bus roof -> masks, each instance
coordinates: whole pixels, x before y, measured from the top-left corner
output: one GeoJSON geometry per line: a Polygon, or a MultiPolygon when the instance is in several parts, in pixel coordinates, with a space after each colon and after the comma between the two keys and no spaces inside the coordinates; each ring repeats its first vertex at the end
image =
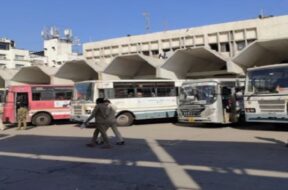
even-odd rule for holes
{"type": "Polygon", "coordinates": [[[100,83],[115,82],[174,82],[183,81],[185,80],[181,80],[165,79],[122,79],[124,80],[120,79],[122,80],[90,80],[78,82],[75,83],[86,83],[91,82],[96,83],[100,83]]]}
{"type": "Polygon", "coordinates": [[[25,84],[21,85],[11,85],[7,87],[9,88],[13,87],[11,88],[26,87],[73,87],[73,85],[58,85],[44,84],[25,84]]]}
{"type": "Polygon", "coordinates": [[[206,78],[204,79],[196,79],[188,80],[184,82],[183,83],[183,84],[196,83],[211,82],[218,82],[216,83],[225,82],[229,82],[233,81],[231,82],[238,81],[245,81],[245,78],[206,78]]]}
{"type": "Polygon", "coordinates": [[[249,71],[257,70],[271,68],[287,67],[288,67],[288,63],[280,63],[282,64],[277,64],[262,66],[250,68],[246,69],[249,71]]]}

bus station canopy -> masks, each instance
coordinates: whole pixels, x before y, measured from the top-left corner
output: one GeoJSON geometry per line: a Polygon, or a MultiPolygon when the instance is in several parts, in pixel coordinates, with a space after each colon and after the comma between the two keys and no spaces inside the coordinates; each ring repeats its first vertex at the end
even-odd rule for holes
{"type": "Polygon", "coordinates": [[[167,60],[161,67],[165,72],[170,72],[171,78],[183,79],[192,78],[200,78],[214,76],[233,75],[238,74],[242,75],[243,73],[242,69],[234,63],[223,57],[216,52],[210,49],[203,47],[198,48],[188,49],[182,50],[178,50],[170,57],[167,60]]]}
{"type": "Polygon", "coordinates": [[[101,79],[101,77],[99,73],[103,70],[103,68],[97,65],[88,64],[86,60],[82,59],[80,60],[74,60],[65,62],[59,69],[56,73],[55,76],[57,77],[71,80],[75,82],[83,81],[88,80],[96,80],[101,79]]]}
{"type": "Polygon", "coordinates": [[[72,81],[68,80],[61,79],[54,76],[58,69],[58,68],[47,67],[43,66],[31,66],[27,67],[23,67],[13,76],[11,80],[14,82],[22,83],[27,84],[56,84],[63,85],[72,84],[72,81]]]}
{"type": "Polygon", "coordinates": [[[105,79],[153,79],[157,78],[156,73],[157,75],[157,69],[163,62],[164,61],[157,58],[155,58],[151,57],[140,54],[133,54],[129,55],[124,55],[115,57],[108,66],[104,69],[103,74],[103,78],[105,75],[105,79]]]}
{"type": "Polygon", "coordinates": [[[251,67],[268,65],[280,63],[288,63],[288,38],[281,39],[265,40],[256,41],[251,44],[241,51],[242,52],[233,58],[233,62],[237,64],[243,68],[245,70],[251,67]]]}
{"type": "Polygon", "coordinates": [[[0,70],[0,88],[4,88],[10,85],[11,83],[12,85],[12,81],[11,80],[13,77],[18,71],[19,70],[13,69],[14,70],[10,69],[3,69],[5,70],[0,70]]]}

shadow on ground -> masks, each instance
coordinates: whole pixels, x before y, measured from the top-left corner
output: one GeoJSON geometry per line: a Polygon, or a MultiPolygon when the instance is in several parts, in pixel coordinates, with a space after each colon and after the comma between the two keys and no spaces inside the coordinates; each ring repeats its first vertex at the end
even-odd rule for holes
{"type": "Polygon", "coordinates": [[[0,139],[0,189],[64,189],[113,189],[117,190],[128,189],[142,190],[197,189],[211,190],[216,189],[226,190],[261,189],[284,189],[288,189],[288,149],[283,146],[284,142],[275,141],[258,136],[254,138],[264,140],[260,143],[250,142],[194,141],[155,140],[151,142],[145,139],[127,138],[125,146],[115,146],[107,151],[98,147],[94,148],[85,148],[85,144],[90,138],[76,137],[64,137],[29,135],[23,134],[0,139]],[[196,187],[191,185],[190,181],[195,183],[196,187]]]}

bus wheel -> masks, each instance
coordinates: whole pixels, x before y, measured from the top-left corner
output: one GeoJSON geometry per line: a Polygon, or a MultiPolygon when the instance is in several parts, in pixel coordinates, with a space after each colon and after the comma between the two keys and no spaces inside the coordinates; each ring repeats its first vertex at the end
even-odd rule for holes
{"type": "Polygon", "coordinates": [[[38,126],[42,126],[49,125],[51,123],[52,119],[50,115],[46,113],[39,113],[35,115],[34,115],[32,119],[32,124],[38,126]]]}
{"type": "Polygon", "coordinates": [[[117,119],[117,125],[120,126],[128,126],[132,125],[132,124],[134,120],[134,118],[131,113],[125,112],[117,116],[116,121],[117,119]]]}

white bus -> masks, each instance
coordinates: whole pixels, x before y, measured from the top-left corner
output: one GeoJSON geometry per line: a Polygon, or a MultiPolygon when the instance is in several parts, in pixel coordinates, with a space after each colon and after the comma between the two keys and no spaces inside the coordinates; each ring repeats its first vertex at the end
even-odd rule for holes
{"type": "Polygon", "coordinates": [[[177,102],[176,98],[177,92],[177,86],[180,86],[181,81],[164,80],[160,80],[126,80],[104,81],[100,80],[92,81],[85,81],[76,83],[74,87],[74,97],[71,103],[72,113],[72,120],[81,122],[87,119],[95,105],[95,100],[99,97],[108,98],[117,108],[117,123],[121,126],[127,126],[132,124],[135,120],[139,120],[159,118],[171,118],[176,117],[177,102]]]}
{"type": "Polygon", "coordinates": [[[194,123],[216,123],[225,124],[237,122],[242,114],[244,115],[243,103],[244,79],[236,79],[224,78],[222,79],[200,79],[183,82],[179,92],[178,109],[177,108],[179,122],[194,123]]]}
{"type": "Polygon", "coordinates": [[[245,117],[247,122],[267,122],[288,123],[288,64],[277,64],[275,65],[265,66],[254,68],[248,69],[247,73],[245,95],[244,99],[245,107],[245,117]]]}

